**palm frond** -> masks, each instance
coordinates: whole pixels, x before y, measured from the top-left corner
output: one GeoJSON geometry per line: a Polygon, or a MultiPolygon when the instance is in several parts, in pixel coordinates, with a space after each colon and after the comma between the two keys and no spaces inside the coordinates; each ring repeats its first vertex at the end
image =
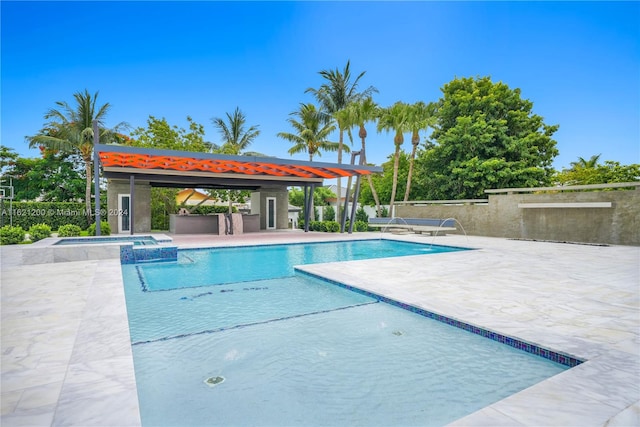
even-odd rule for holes
{"type": "Polygon", "coordinates": [[[226,113],[228,123],[220,118],[213,118],[212,121],[215,127],[217,127],[222,137],[224,148],[233,154],[239,154],[247,148],[260,133],[257,125],[245,130],[246,116],[237,106],[233,113],[226,113]]]}

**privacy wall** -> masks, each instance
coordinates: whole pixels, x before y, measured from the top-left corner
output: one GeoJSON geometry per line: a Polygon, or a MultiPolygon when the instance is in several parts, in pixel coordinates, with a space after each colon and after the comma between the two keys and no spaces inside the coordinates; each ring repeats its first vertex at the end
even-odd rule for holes
{"type": "MultiPolygon", "coordinates": [[[[613,184],[554,188],[510,189],[488,190],[489,199],[457,201],[418,201],[396,204],[395,216],[405,218],[455,218],[469,235],[510,238],[601,244],[640,245],[640,183],[613,184]]],[[[462,233],[460,225],[458,233],[462,233]]]]}

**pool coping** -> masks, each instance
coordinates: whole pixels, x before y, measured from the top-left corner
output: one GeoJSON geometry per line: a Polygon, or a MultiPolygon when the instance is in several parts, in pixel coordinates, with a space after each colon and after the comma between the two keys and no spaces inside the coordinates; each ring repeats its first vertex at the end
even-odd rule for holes
{"type": "MultiPolygon", "coordinates": [[[[598,277],[605,292],[631,291],[634,303],[623,319],[615,325],[617,335],[609,342],[572,333],[570,329],[542,328],[533,321],[532,331],[543,330],[547,333],[539,339],[531,339],[531,331],[519,328],[516,321],[493,325],[477,309],[472,300],[457,306],[439,305],[402,285],[407,272],[402,270],[394,278],[394,286],[384,288],[382,294],[394,300],[464,321],[492,330],[587,360],[586,362],[452,423],[457,425],[613,425],[638,424],[640,409],[638,337],[639,328],[637,300],[640,287],[637,271],[640,247],[613,247],[614,254],[623,254],[627,269],[636,267],[631,276],[619,275],[620,266],[610,266],[611,259],[580,247],[571,250],[574,256],[583,258],[581,268],[594,264],[606,271],[598,277]],[[636,265],[628,265],[630,258],[636,265]]],[[[100,292],[123,293],[121,267],[117,260],[97,260],[47,266],[50,284],[64,277],[65,267],[77,266],[80,275],[87,274],[83,289],[97,298],[89,298],[76,331],[77,336],[55,404],[39,408],[30,396],[37,390],[27,389],[20,391],[21,398],[14,401],[12,392],[4,387],[17,375],[28,375],[28,372],[6,371],[3,363],[3,402],[2,425],[15,425],[29,419],[51,419],[49,425],[86,425],[89,419],[92,425],[139,425],[139,420],[131,410],[135,394],[132,357],[125,355],[132,350],[127,328],[123,333],[121,326],[127,324],[123,295],[106,302],[100,292]],[[82,338],[88,330],[97,328],[91,314],[97,310],[115,310],[108,319],[120,325],[120,331],[98,341],[88,342],[82,338]],[[112,368],[104,377],[88,382],[79,380],[91,372],[99,369],[91,358],[84,361],[83,354],[90,353],[93,358],[116,345],[124,356],[107,357],[112,368]],[[122,378],[121,386],[113,389],[114,378],[122,378]],[[125,396],[128,405],[121,405],[125,396]]],[[[348,261],[348,267],[343,263],[317,264],[301,267],[306,271],[379,294],[381,286],[361,272],[372,269],[368,261],[348,261]]],[[[501,271],[516,264],[500,264],[511,256],[514,244],[502,239],[480,238],[451,235],[437,238],[438,243],[475,248],[486,255],[501,271]]],[[[37,287],[43,278],[30,276],[29,266],[24,266],[18,256],[2,247],[3,333],[3,361],[6,356],[5,305],[12,303],[11,298],[5,298],[6,284],[37,287]],[[15,277],[23,277],[18,284],[15,277]]],[[[446,266],[438,277],[453,288],[460,286],[454,274],[458,271],[466,274],[467,267],[438,255],[438,264],[446,266]]],[[[557,250],[551,243],[518,242],[518,248],[533,248],[533,256],[551,264],[555,262],[546,254],[557,250]]],[[[236,238],[232,240],[191,240],[179,247],[210,245],[245,245],[248,241],[236,238]]],[[[383,271],[395,271],[409,263],[416,269],[415,259],[405,263],[389,257],[385,262],[376,261],[376,266],[383,271]]],[[[281,241],[313,239],[327,239],[323,236],[282,235],[281,241]]],[[[556,280],[571,281],[559,267],[554,272],[556,280]]],[[[393,236],[394,240],[412,239],[424,242],[426,238],[417,236],[393,236]]],[[[592,318],[596,324],[600,320],[591,313],[577,313],[592,318]]],[[[260,236],[251,236],[254,242],[261,242],[260,236]]],[[[356,237],[330,236],[339,240],[356,237]]],[[[554,261],[562,267],[564,259],[554,261]]],[[[58,306],[66,307],[63,298],[58,306]]],[[[473,291],[465,290],[470,297],[473,291]]]]}
{"type": "Polygon", "coordinates": [[[29,265],[47,263],[61,263],[77,261],[119,259],[126,263],[135,260],[135,253],[144,252],[143,257],[149,252],[149,257],[156,256],[158,251],[164,252],[159,256],[175,256],[177,247],[171,246],[173,239],[165,234],[141,234],[137,235],[81,236],[67,238],[63,237],[50,237],[22,247],[22,265],[29,265]],[[150,238],[156,241],[158,245],[148,246],[154,249],[141,251],[128,239],[140,240],[150,238]],[[58,245],[59,242],[66,239],[72,239],[92,241],[100,241],[100,243],[82,243],[63,245],[58,245]]]}

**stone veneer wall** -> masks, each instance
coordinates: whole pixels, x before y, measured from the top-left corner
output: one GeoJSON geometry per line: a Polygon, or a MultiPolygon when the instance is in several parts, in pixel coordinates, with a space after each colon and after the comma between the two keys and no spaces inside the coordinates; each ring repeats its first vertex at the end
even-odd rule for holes
{"type": "Polygon", "coordinates": [[[487,204],[460,204],[462,205],[421,203],[396,205],[395,216],[405,218],[456,218],[468,234],[481,236],[603,244],[640,245],[640,188],[635,190],[599,191],[579,191],[535,194],[504,194],[490,195],[487,204]],[[569,203],[593,203],[610,202],[612,207],[560,207],[569,203]],[[530,208],[522,207],[532,203],[554,203],[557,207],[530,208]]]}

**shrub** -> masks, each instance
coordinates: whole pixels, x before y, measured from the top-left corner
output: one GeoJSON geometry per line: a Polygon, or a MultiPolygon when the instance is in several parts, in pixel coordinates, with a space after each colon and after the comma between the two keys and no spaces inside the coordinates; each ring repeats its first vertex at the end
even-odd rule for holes
{"type": "Polygon", "coordinates": [[[3,245],[18,244],[23,242],[26,234],[23,228],[19,226],[14,226],[6,225],[0,229],[0,244],[3,245]]]}
{"type": "Polygon", "coordinates": [[[340,228],[340,224],[338,222],[334,221],[324,221],[324,225],[325,231],[330,232],[339,232],[340,228]]]}
{"type": "Polygon", "coordinates": [[[368,226],[368,222],[362,221],[356,221],[354,224],[354,230],[358,232],[364,232],[368,231],[369,227],[368,226]]]}
{"type": "Polygon", "coordinates": [[[335,210],[333,206],[329,205],[328,205],[323,208],[323,219],[326,221],[331,221],[335,220],[335,210]]]}
{"type": "Polygon", "coordinates": [[[309,224],[309,230],[319,232],[338,232],[340,228],[339,222],[333,221],[311,221],[309,224]]]}
{"type": "Polygon", "coordinates": [[[58,229],[58,237],[73,237],[80,236],[82,230],[79,226],[72,224],[65,224],[67,225],[60,226],[58,229]]]}
{"type": "MultiPolygon", "coordinates": [[[[101,235],[103,236],[107,236],[111,234],[110,232],[110,228],[109,223],[105,221],[101,221],[101,235]]],[[[91,224],[87,230],[89,235],[91,236],[95,236],[96,234],[96,226],[95,222],[91,224]]]]}
{"type": "Polygon", "coordinates": [[[361,221],[368,222],[368,215],[362,206],[361,206],[357,209],[356,214],[356,216],[355,217],[356,221],[361,221]]]}
{"type": "Polygon", "coordinates": [[[322,232],[326,231],[326,230],[323,223],[320,221],[310,221],[309,226],[309,230],[311,231],[315,231],[322,232]]]}
{"type": "Polygon", "coordinates": [[[31,242],[36,242],[43,239],[51,236],[51,228],[47,224],[42,223],[36,224],[31,226],[28,231],[30,238],[31,242]]]}

